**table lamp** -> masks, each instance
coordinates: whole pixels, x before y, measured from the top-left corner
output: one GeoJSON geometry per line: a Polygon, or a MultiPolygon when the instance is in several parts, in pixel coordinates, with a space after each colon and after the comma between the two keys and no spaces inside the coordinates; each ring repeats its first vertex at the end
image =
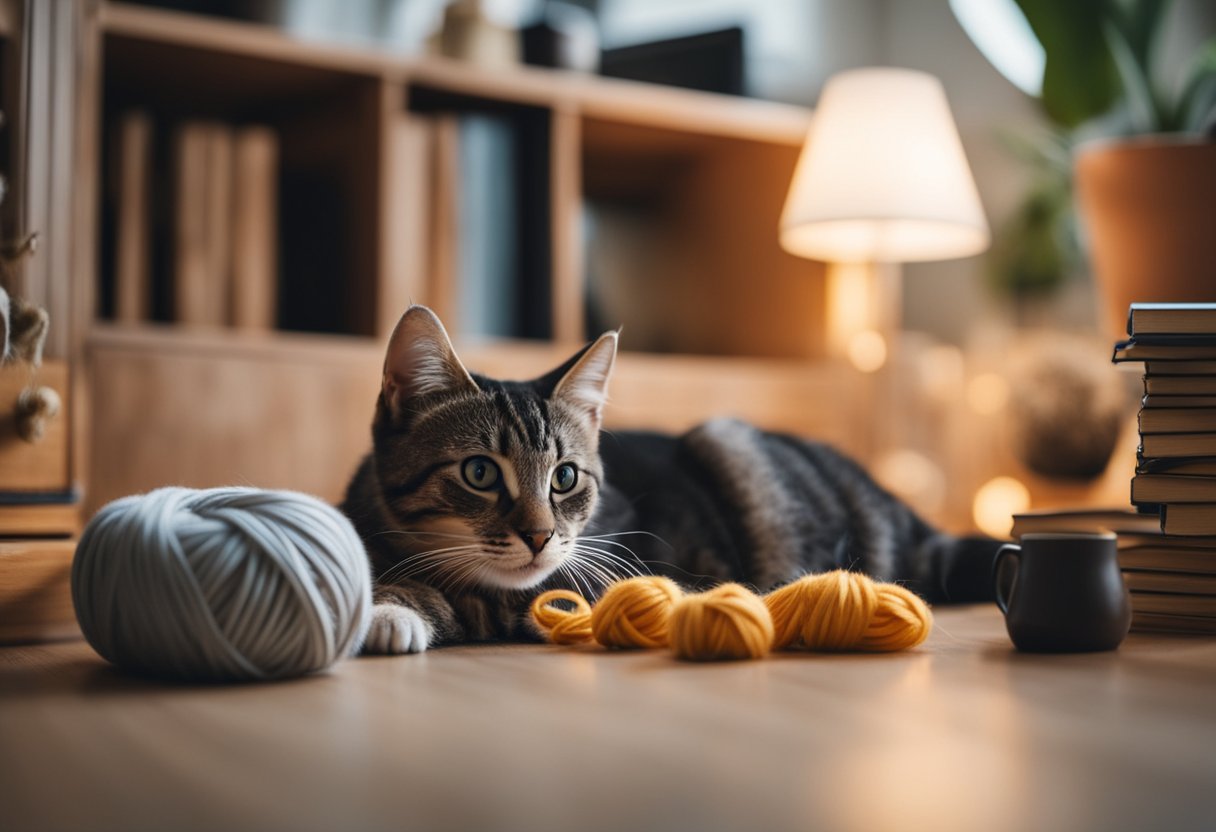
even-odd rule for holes
{"type": "Polygon", "coordinates": [[[791,254],[829,262],[827,277],[828,343],[833,352],[847,354],[860,369],[877,370],[885,362],[888,341],[898,328],[900,300],[897,263],[949,259],[977,254],[989,246],[989,229],[943,89],[937,78],[924,72],[895,68],[866,68],[841,72],[827,81],[796,168],[780,222],[780,244],[791,254]]]}

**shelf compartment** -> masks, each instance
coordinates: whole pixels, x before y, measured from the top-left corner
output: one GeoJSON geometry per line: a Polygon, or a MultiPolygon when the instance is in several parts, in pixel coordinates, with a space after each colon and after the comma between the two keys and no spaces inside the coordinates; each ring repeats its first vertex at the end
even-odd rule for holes
{"type": "Polygon", "coordinates": [[[799,151],[799,145],[738,139],[588,118],[582,119],[582,179],[587,231],[587,327],[592,332],[624,325],[622,346],[639,351],[787,358],[811,358],[823,356],[824,278],[822,264],[795,257],[780,249],[777,232],[780,214],[799,151]]]}
{"type": "MultiPolygon", "coordinates": [[[[113,158],[116,123],[123,114],[134,111],[148,114],[154,128],[149,157],[153,187],[149,234],[153,318],[171,320],[174,271],[172,219],[174,208],[172,147],[175,129],[186,122],[217,122],[229,127],[268,125],[278,139],[277,212],[278,293],[277,320],[282,329],[366,335],[376,332],[380,256],[380,173],[384,139],[385,81],[378,76],[112,33],[104,36],[103,159],[113,158]]],[[[100,313],[106,318],[114,311],[115,206],[109,198],[102,206],[101,293],[100,313]]],[[[103,194],[114,194],[114,168],[103,169],[103,194]]]]}

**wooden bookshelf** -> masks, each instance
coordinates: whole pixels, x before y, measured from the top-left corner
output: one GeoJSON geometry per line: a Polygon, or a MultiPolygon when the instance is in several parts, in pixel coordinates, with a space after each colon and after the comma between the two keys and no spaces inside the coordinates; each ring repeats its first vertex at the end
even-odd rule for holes
{"type": "Polygon", "coordinates": [[[93,252],[75,276],[94,310],[81,355],[88,365],[87,513],[109,499],[169,482],[206,486],[234,482],[308,490],[335,500],[366,446],[386,335],[409,301],[431,304],[447,321],[468,364],[484,372],[523,378],[549,369],[598,329],[624,325],[624,352],[614,384],[609,426],[679,430],[720,412],[828,440],[864,456],[866,442],[853,428],[872,394],[868,379],[824,357],[823,267],[785,254],[777,243],[777,217],[811,114],[803,108],[527,67],[489,72],[455,62],[301,41],[269,27],[115,3],[90,3],[83,16],[84,70],[98,79],[81,97],[77,112],[92,125],[77,154],[86,192],[101,196],[83,208],[82,240],[93,252]],[[252,332],[179,326],[171,318],[132,324],[112,321],[114,210],[104,197],[112,189],[113,124],[131,110],[149,114],[159,141],[179,122],[193,118],[267,127],[279,136],[281,180],[312,175],[339,208],[323,239],[286,204],[280,205],[280,293],[317,294],[333,317],[322,330],[252,332]],[[515,133],[527,174],[521,235],[538,242],[525,259],[524,302],[542,306],[520,337],[493,337],[463,328],[459,254],[463,119],[484,115],[498,119],[515,133]],[[324,286],[299,285],[289,246],[316,246],[337,265],[324,286]],[[622,257],[612,243],[623,235],[655,259],[622,257]]]}

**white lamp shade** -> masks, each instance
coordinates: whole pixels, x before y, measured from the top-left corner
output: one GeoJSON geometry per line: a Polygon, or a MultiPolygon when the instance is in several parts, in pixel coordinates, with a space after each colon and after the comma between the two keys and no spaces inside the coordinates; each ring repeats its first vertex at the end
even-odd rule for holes
{"type": "Polygon", "coordinates": [[[832,262],[902,262],[946,259],[979,253],[989,245],[988,226],[942,86],[934,76],[912,70],[889,68],[869,68],[843,72],[831,78],[825,87],[797,166],[781,219],[780,243],[789,253],[832,262]]]}

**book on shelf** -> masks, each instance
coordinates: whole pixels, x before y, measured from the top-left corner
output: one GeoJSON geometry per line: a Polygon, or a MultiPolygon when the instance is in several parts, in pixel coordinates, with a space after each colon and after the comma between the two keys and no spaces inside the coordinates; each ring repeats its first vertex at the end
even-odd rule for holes
{"type": "Polygon", "coordinates": [[[277,134],[269,127],[253,126],[237,130],[233,140],[231,174],[232,186],[231,239],[231,320],[235,327],[254,330],[271,330],[277,322],[278,272],[277,231],[279,148],[277,134]]]}
{"type": "Polygon", "coordinates": [[[1206,503],[1169,503],[1161,506],[1161,517],[1162,529],[1166,535],[1200,536],[1209,536],[1216,535],[1216,501],[1206,503]]]}
{"type": "Polygon", "coordinates": [[[1111,532],[1120,534],[1160,535],[1161,530],[1159,517],[1155,514],[1146,514],[1123,508],[1088,508],[1069,510],[1044,510],[1018,513],[1014,514],[1011,536],[1016,538],[1033,533],[1088,533],[1111,532]]]}
{"type": "Polygon", "coordinates": [[[1148,570],[1154,573],[1166,573],[1175,572],[1216,576],[1216,541],[1212,541],[1210,546],[1183,546],[1177,544],[1190,538],[1167,538],[1159,536],[1157,542],[1136,542],[1129,536],[1120,536],[1118,542],[1118,563],[1123,570],[1148,570]]]}
{"type": "Polygon", "coordinates": [[[1134,504],[1146,504],[1216,502],[1216,477],[1169,474],[1138,474],[1133,477],[1131,485],[1131,499],[1134,504]]]}
{"type": "Polygon", "coordinates": [[[1184,360],[1170,361],[1151,360],[1145,363],[1145,374],[1150,375],[1216,375],[1216,361],[1188,361],[1184,360]]]}
{"type": "Polygon", "coordinates": [[[458,328],[464,336],[547,339],[552,335],[551,254],[548,243],[550,195],[547,189],[550,172],[543,147],[548,135],[549,123],[523,111],[508,113],[467,113],[458,118],[458,168],[457,199],[459,255],[453,290],[457,303],[458,328]]]}
{"type": "Polygon", "coordinates": [[[1143,434],[1164,433],[1209,432],[1216,431],[1216,408],[1158,408],[1142,410],[1138,417],[1139,432],[1143,434]]]}
{"type": "Polygon", "coordinates": [[[1216,476],[1216,459],[1204,457],[1178,457],[1176,458],[1150,458],[1141,460],[1136,469],[1136,474],[1155,474],[1164,473],[1191,476],[1216,476]]]}
{"type": "Polygon", "coordinates": [[[1134,303],[1130,305],[1127,326],[1127,335],[1137,338],[1155,335],[1216,335],[1216,303],[1134,303]]]}
{"type": "Polygon", "coordinates": [[[402,313],[414,298],[426,297],[431,247],[433,148],[435,138],[432,120],[412,113],[400,113],[392,120],[387,153],[385,178],[387,197],[385,226],[395,230],[385,241],[388,279],[381,282],[379,287],[377,332],[384,338],[391,333],[402,313]]]}
{"type": "Polygon", "coordinates": [[[1206,396],[1216,395],[1216,376],[1160,376],[1144,375],[1144,386],[1145,394],[1149,396],[1163,395],[1170,396],[1207,395],[1206,396]]]}
{"type": "Polygon", "coordinates": [[[174,143],[175,192],[174,277],[173,281],[174,319],[181,324],[219,326],[227,322],[230,254],[231,182],[232,133],[225,125],[209,122],[185,122],[177,128],[174,143]]]}
{"type": "Polygon", "coordinates": [[[1140,441],[1140,458],[1179,457],[1216,457],[1216,433],[1210,432],[1196,433],[1141,434],[1140,441]]]}
{"type": "Polygon", "coordinates": [[[1216,596],[1216,574],[1203,574],[1150,570],[1145,571],[1125,570],[1123,575],[1126,586],[1131,592],[1151,592],[1190,595],[1209,595],[1216,596]]]}
{"type": "Polygon", "coordinates": [[[1141,402],[1143,409],[1165,409],[1216,408],[1216,395],[1145,395],[1141,402]]]}
{"type": "Polygon", "coordinates": [[[1174,593],[1145,592],[1133,591],[1131,595],[1131,604],[1134,611],[1148,613],[1193,616],[1209,618],[1216,618],[1216,595],[1201,595],[1174,593]]]}
{"type": "Polygon", "coordinates": [[[207,131],[207,165],[203,199],[206,216],[206,239],[205,256],[208,281],[207,294],[208,310],[206,323],[223,326],[230,323],[232,272],[233,169],[234,130],[226,124],[210,124],[207,131]]]}
{"type": "Polygon", "coordinates": [[[114,319],[124,323],[135,323],[149,320],[151,316],[151,205],[153,121],[147,112],[131,110],[118,117],[114,132],[113,141],[114,155],[113,178],[115,213],[114,280],[114,319]]]}
{"type": "Polygon", "coordinates": [[[520,261],[523,238],[518,203],[522,184],[515,161],[518,151],[518,135],[509,116],[477,113],[459,116],[457,145],[459,181],[457,192],[457,236],[459,251],[454,286],[458,321],[457,330],[464,336],[514,337],[521,334],[517,305],[521,280],[520,261]]]}
{"type": "Polygon", "coordinates": [[[1177,633],[1205,635],[1216,634],[1216,618],[1212,618],[1137,611],[1133,609],[1131,625],[1133,630],[1148,632],[1177,633]]]}
{"type": "Polygon", "coordinates": [[[1139,342],[1134,339],[1119,342],[1115,345],[1112,361],[1116,363],[1129,363],[1151,361],[1216,361],[1216,336],[1205,336],[1202,340],[1191,338],[1186,343],[1152,344],[1139,342]]]}

